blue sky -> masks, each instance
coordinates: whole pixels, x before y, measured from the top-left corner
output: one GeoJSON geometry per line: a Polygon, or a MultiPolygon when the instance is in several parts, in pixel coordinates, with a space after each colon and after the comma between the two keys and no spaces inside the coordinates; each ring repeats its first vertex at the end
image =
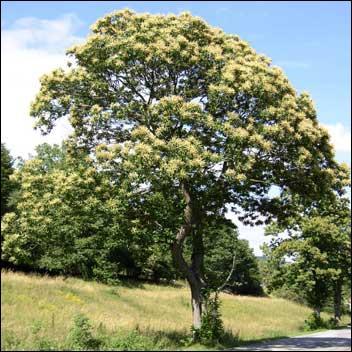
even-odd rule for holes
{"type": "MultiPolygon", "coordinates": [[[[129,8],[139,12],[162,13],[189,11],[194,15],[201,16],[211,25],[222,28],[225,32],[237,34],[252,45],[257,51],[270,57],[274,64],[282,67],[295,88],[299,91],[305,90],[310,93],[316,105],[319,121],[328,127],[335,146],[337,159],[351,164],[351,151],[350,146],[351,130],[351,5],[348,1],[286,2],[282,1],[244,2],[198,1],[200,2],[164,1],[157,2],[151,1],[122,2],[112,1],[1,1],[2,59],[2,103],[1,111],[2,127],[1,138],[9,147],[13,155],[25,157],[32,152],[35,145],[44,141],[57,143],[69,133],[69,127],[63,123],[52,136],[43,138],[32,130],[32,122],[28,116],[29,103],[38,88],[38,79],[40,75],[57,66],[65,64],[64,52],[67,47],[76,42],[82,41],[89,32],[89,26],[103,15],[117,9],[129,8]]],[[[252,229],[247,231],[249,237],[254,234],[252,229]]],[[[255,244],[256,253],[259,247],[255,244]]]]}

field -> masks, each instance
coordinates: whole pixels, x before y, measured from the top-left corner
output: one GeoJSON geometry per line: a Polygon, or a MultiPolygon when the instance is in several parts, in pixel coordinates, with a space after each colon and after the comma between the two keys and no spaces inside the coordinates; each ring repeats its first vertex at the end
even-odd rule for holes
{"type": "MultiPolygon", "coordinates": [[[[109,336],[111,348],[142,349],[154,348],[173,349],[202,348],[202,346],[187,346],[187,338],[190,334],[191,314],[188,288],[183,282],[171,286],[144,284],[124,284],[113,286],[71,278],[39,276],[3,271],[1,282],[1,350],[62,349],[67,348],[67,339],[75,317],[79,312],[87,316],[93,326],[94,334],[109,336]],[[129,339],[130,344],[121,345],[122,338],[129,339]],[[138,340],[138,335],[146,337],[138,340]]],[[[221,294],[221,307],[225,328],[242,342],[282,336],[292,336],[300,332],[305,319],[310,314],[310,309],[282,299],[270,298],[261,298],[221,294]]]]}

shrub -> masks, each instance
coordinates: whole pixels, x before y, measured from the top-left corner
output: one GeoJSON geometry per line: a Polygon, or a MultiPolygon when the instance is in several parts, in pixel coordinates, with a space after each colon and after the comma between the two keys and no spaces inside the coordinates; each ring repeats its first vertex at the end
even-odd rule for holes
{"type": "Polygon", "coordinates": [[[100,340],[93,337],[92,331],[92,327],[89,321],[89,319],[82,314],[78,314],[74,319],[74,324],[68,336],[69,345],[75,349],[82,350],[94,350],[98,349],[101,344],[100,340]]]}
{"type": "Polygon", "coordinates": [[[109,342],[109,348],[121,350],[153,350],[157,349],[154,339],[150,337],[142,335],[137,329],[129,332],[125,334],[120,334],[112,338],[109,342]]]}
{"type": "Polygon", "coordinates": [[[334,318],[330,318],[326,323],[326,327],[329,329],[333,329],[338,327],[339,323],[339,321],[334,318]]]}
{"type": "Polygon", "coordinates": [[[313,312],[304,322],[304,330],[308,331],[311,330],[315,330],[321,328],[326,328],[327,326],[327,325],[321,317],[315,312],[313,312]]]}

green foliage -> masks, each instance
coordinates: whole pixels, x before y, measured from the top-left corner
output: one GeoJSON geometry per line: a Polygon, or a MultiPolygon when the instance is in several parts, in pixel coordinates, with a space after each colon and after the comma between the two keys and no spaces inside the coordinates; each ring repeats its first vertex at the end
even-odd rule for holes
{"type": "Polygon", "coordinates": [[[301,290],[297,290],[297,287],[285,283],[284,285],[275,289],[270,292],[273,296],[280,298],[286,299],[297,303],[306,305],[307,303],[305,296],[302,292],[301,290]]]}
{"type": "Polygon", "coordinates": [[[53,350],[55,351],[59,349],[59,347],[56,342],[46,336],[45,335],[45,331],[46,327],[44,322],[40,320],[34,320],[32,324],[30,329],[32,334],[33,342],[37,350],[41,350],[48,351],[53,350]]]}
{"type": "Polygon", "coordinates": [[[221,342],[224,335],[224,329],[221,317],[220,308],[220,303],[219,298],[217,292],[212,298],[209,294],[204,297],[204,303],[205,311],[202,315],[202,323],[200,328],[196,329],[192,327],[193,338],[195,342],[199,342],[206,345],[213,345],[217,343],[221,342]]]}
{"type": "Polygon", "coordinates": [[[315,330],[323,328],[326,328],[327,326],[326,322],[315,312],[313,312],[304,322],[304,330],[310,331],[311,330],[315,330]]]}
{"type": "Polygon", "coordinates": [[[11,193],[16,189],[16,185],[10,178],[14,171],[13,163],[14,161],[4,143],[1,143],[1,217],[12,208],[9,205],[9,201],[11,193]]]}
{"type": "Polygon", "coordinates": [[[94,350],[98,349],[101,343],[99,340],[94,337],[92,331],[92,327],[87,317],[79,313],[74,319],[74,324],[69,334],[68,339],[69,343],[73,349],[80,350],[94,350]]]}
{"type": "Polygon", "coordinates": [[[21,340],[11,329],[4,334],[1,335],[1,347],[3,351],[3,345],[6,349],[7,350],[18,350],[18,348],[21,344],[21,340]]]}
{"type": "Polygon", "coordinates": [[[252,250],[249,246],[248,241],[238,238],[238,230],[230,223],[210,226],[204,231],[204,243],[205,253],[204,264],[207,281],[208,286],[215,289],[224,283],[233,268],[232,274],[224,288],[225,290],[236,294],[251,295],[259,295],[264,294],[261,285],[261,278],[257,261],[252,250]]]}
{"type": "Polygon", "coordinates": [[[67,338],[69,347],[79,350],[122,350],[126,351],[133,350],[131,351],[140,350],[159,350],[166,347],[166,341],[153,334],[149,334],[145,332],[141,332],[138,326],[134,329],[130,331],[120,331],[112,333],[105,328],[103,324],[99,324],[94,337],[93,332],[93,328],[88,318],[81,314],[78,314],[74,320],[74,325],[67,338]]]}
{"type": "Polygon", "coordinates": [[[111,338],[108,348],[116,349],[121,350],[130,350],[134,351],[139,350],[139,351],[144,350],[154,350],[162,348],[162,346],[156,342],[152,336],[148,336],[144,335],[136,329],[127,333],[116,336],[111,338]]]}
{"type": "Polygon", "coordinates": [[[247,43],[235,35],[229,35],[186,13],[179,15],[165,15],[137,14],[129,10],[114,12],[98,20],[92,27],[92,31],[85,43],[70,48],[67,53],[78,64],[65,70],[59,69],[42,77],[40,90],[31,107],[31,115],[36,118],[36,126],[46,133],[50,132],[59,118],[68,115],[75,133],[70,138],[73,146],[87,150],[94,154],[104,167],[114,171],[115,177],[133,185],[136,192],[142,184],[149,184],[153,192],[159,192],[177,204],[180,200],[180,184],[187,181],[202,213],[218,214],[228,202],[244,209],[242,221],[261,224],[260,213],[269,220],[274,215],[283,221],[287,215],[296,212],[286,191],[302,196],[306,200],[328,196],[333,188],[340,188],[348,182],[346,166],[336,164],[327,131],[319,126],[313,103],[307,93],[297,94],[282,71],[271,64],[270,59],[256,53],[247,43]],[[267,196],[273,183],[282,189],[281,197],[273,198],[267,196]]]}
{"type": "MultiPolygon", "coordinates": [[[[179,275],[173,266],[166,235],[158,232],[146,223],[142,223],[131,214],[131,210],[137,211],[139,204],[135,202],[129,204],[121,199],[123,191],[120,187],[120,196],[110,184],[109,179],[98,172],[89,161],[82,157],[73,159],[67,152],[65,146],[60,147],[44,144],[37,147],[37,154],[30,160],[24,163],[15,174],[19,187],[17,206],[14,213],[7,214],[3,221],[3,233],[5,237],[2,257],[19,266],[24,264],[35,269],[44,269],[51,272],[78,275],[85,278],[94,277],[106,283],[119,283],[119,275],[126,275],[133,278],[140,277],[148,278],[155,281],[176,279],[179,275]]],[[[234,229],[224,226],[211,226],[204,231],[206,254],[206,273],[210,284],[222,283],[231,269],[233,253],[236,253],[236,268],[226,288],[232,292],[244,294],[260,294],[260,283],[256,261],[246,241],[240,240],[234,229]]],[[[142,203],[150,213],[156,212],[155,203],[163,200],[153,195],[142,203]]],[[[166,214],[163,223],[158,231],[164,231],[166,214]]]]}
{"type": "Polygon", "coordinates": [[[141,231],[136,231],[126,213],[127,202],[122,195],[117,195],[118,191],[110,185],[110,180],[96,169],[90,160],[83,155],[73,159],[64,147],[44,145],[37,147],[37,155],[23,164],[14,176],[20,186],[17,205],[14,212],[6,214],[2,222],[2,231],[4,238],[2,245],[2,258],[17,265],[26,265],[35,269],[44,269],[51,272],[87,277],[95,277],[104,281],[118,281],[118,274],[123,272],[135,274],[150,252],[141,250],[150,238],[141,231]]]}
{"type": "MultiPolygon", "coordinates": [[[[268,286],[271,291],[284,286],[306,302],[317,311],[321,311],[334,296],[335,315],[338,319],[342,298],[342,289],[345,282],[349,280],[351,267],[351,259],[350,214],[348,199],[336,197],[331,203],[322,202],[312,209],[307,210],[306,215],[301,217],[289,230],[289,236],[284,239],[278,238],[272,241],[271,246],[264,249],[269,258],[266,265],[272,269],[272,274],[268,286]]],[[[278,235],[281,229],[273,225],[266,232],[278,235]]]]}

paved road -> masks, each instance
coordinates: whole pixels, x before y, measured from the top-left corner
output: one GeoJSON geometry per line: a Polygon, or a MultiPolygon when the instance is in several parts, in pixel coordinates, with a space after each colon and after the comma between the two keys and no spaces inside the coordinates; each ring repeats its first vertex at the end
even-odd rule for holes
{"type": "Polygon", "coordinates": [[[246,346],[234,348],[233,351],[351,351],[351,328],[346,329],[332,330],[292,338],[288,338],[264,342],[259,344],[253,344],[246,346]]]}

